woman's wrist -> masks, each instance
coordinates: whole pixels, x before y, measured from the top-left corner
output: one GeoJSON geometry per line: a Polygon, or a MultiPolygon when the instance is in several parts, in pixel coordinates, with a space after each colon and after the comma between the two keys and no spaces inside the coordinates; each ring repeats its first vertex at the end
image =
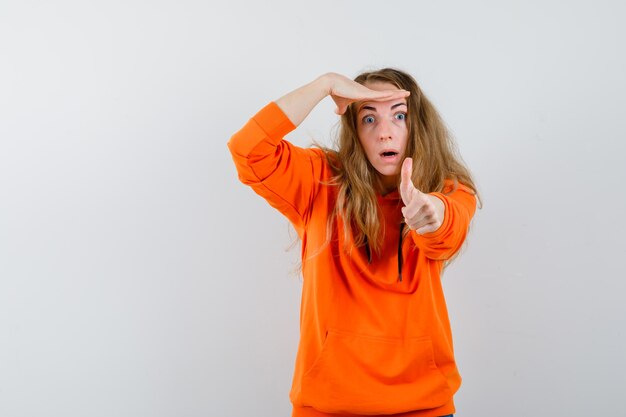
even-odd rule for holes
{"type": "Polygon", "coordinates": [[[332,86],[332,76],[330,72],[319,77],[307,84],[283,96],[274,102],[276,103],[287,116],[295,126],[299,125],[316,105],[323,99],[330,94],[332,86]]]}
{"type": "Polygon", "coordinates": [[[315,80],[315,82],[318,82],[321,90],[325,93],[325,97],[331,94],[335,73],[330,72],[322,75],[315,80]]]}

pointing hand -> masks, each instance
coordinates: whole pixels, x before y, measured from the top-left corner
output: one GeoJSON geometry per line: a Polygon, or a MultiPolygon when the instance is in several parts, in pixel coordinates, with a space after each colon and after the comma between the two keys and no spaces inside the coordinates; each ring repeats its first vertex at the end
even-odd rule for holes
{"type": "Polygon", "coordinates": [[[420,235],[438,230],[443,222],[445,211],[445,206],[442,200],[435,196],[424,193],[417,189],[411,179],[412,169],[412,158],[406,158],[403,163],[401,171],[401,181],[399,189],[404,205],[402,209],[406,224],[420,235]]]}

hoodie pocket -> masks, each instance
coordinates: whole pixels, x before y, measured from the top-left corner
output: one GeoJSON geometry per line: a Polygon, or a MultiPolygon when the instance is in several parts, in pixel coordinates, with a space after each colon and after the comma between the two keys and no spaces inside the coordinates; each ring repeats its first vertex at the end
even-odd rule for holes
{"type": "Polygon", "coordinates": [[[310,406],[327,413],[370,414],[393,414],[442,406],[450,400],[453,394],[444,376],[435,364],[431,339],[427,336],[403,339],[354,334],[346,331],[329,329],[321,351],[311,368],[303,375],[301,397],[303,405],[310,406]]]}

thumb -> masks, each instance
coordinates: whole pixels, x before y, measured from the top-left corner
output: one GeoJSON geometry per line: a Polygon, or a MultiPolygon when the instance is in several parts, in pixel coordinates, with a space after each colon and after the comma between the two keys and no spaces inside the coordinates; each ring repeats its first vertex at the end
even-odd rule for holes
{"type": "Polygon", "coordinates": [[[347,108],[350,103],[350,101],[342,98],[338,96],[333,95],[331,96],[336,105],[336,107],[334,111],[337,115],[343,115],[347,110],[347,108]]]}
{"type": "Polygon", "coordinates": [[[414,186],[411,178],[412,174],[412,158],[405,158],[402,165],[401,172],[401,176],[400,191],[401,197],[405,205],[408,205],[411,199],[411,190],[414,186]]]}

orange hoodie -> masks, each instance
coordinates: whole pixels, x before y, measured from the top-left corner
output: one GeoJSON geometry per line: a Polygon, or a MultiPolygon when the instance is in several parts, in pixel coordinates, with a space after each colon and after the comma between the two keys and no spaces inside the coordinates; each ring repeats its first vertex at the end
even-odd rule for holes
{"type": "Polygon", "coordinates": [[[452,181],[446,181],[443,193],[435,193],[445,204],[444,221],[438,230],[422,235],[410,230],[410,238],[401,239],[402,202],[397,191],[378,198],[384,224],[384,238],[381,257],[360,248],[344,249],[345,240],[351,248],[352,237],[343,235],[341,219],[334,223],[331,238],[327,244],[327,219],[332,214],[336,196],[336,187],[323,184],[333,175],[321,150],[299,148],[284,140],[285,135],[296,128],[276,104],[271,101],[231,137],[228,144],[237,168],[240,180],[251,187],[290,220],[301,239],[303,284],[300,317],[300,336],[290,397],[293,407],[292,417],[391,415],[406,417],[436,417],[454,413],[453,396],[462,382],[454,360],[452,335],[440,277],[444,260],[448,259],[462,246],[477,202],[470,189],[459,183],[455,189],[452,181]]]}

